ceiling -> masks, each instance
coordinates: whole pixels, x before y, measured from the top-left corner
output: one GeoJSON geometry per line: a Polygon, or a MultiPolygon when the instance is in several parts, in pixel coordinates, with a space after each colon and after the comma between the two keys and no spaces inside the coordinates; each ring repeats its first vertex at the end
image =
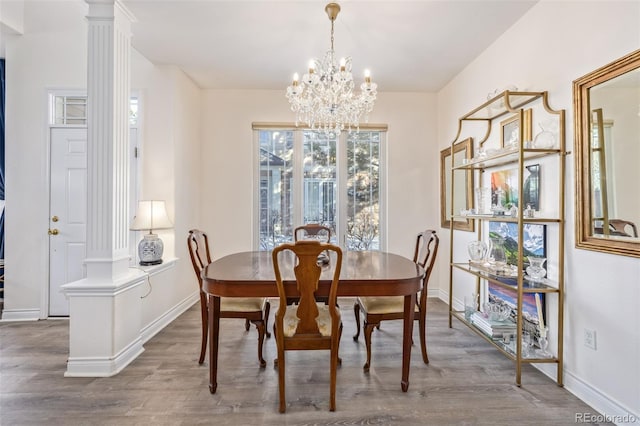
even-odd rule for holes
{"type": "MultiPolygon", "coordinates": [[[[132,43],[135,49],[155,64],[177,65],[202,88],[223,89],[265,89],[284,90],[290,83],[294,72],[304,74],[310,59],[323,56],[330,47],[330,22],[324,10],[327,1],[305,0],[121,0],[137,19],[132,26],[132,43]]],[[[530,9],[539,0],[343,0],[335,25],[335,51],[337,57],[352,56],[356,85],[361,84],[365,68],[370,70],[380,92],[437,92],[530,9]]],[[[89,5],[83,0],[24,0],[25,32],[59,31],[61,27],[80,25],[77,17],[86,15],[89,5]]],[[[5,38],[12,31],[0,22],[0,57],[4,56],[5,38]]],[[[5,6],[16,0],[0,0],[5,6]]]]}
{"type": "MultiPolygon", "coordinates": [[[[330,22],[324,10],[327,1],[306,0],[302,1],[248,0],[223,1],[213,0],[122,0],[137,19],[132,28],[134,48],[155,64],[176,64],[202,88],[225,89],[270,89],[283,90],[290,82],[294,72],[304,73],[311,58],[323,56],[330,46],[330,22]]],[[[356,85],[363,80],[364,69],[370,69],[379,91],[436,92],[445,85],[533,6],[537,0],[479,0],[365,1],[351,0],[340,2],[341,11],[335,23],[335,49],[337,57],[352,56],[356,85]]]]}

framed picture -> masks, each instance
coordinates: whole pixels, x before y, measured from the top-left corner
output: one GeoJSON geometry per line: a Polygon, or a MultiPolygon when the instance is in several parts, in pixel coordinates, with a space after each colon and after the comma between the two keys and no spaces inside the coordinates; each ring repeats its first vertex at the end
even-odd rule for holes
{"type": "MultiPolygon", "coordinates": [[[[472,158],[473,146],[473,142],[472,138],[468,138],[453,145],[453,156],[451,147],[446,148],[440,152],[441,159],[440,166],[440,177],[441,183],[440,194],[441,228],[449,228],[452,209],[452,202],[454,215],[458,215],[461,209],[467,210],[472,208],[473,204],[473,172],[470,170],[455,170],[456,176],[452,187],[452,168],[461,165],[472,158]]],[[[453,228],[459,230],[470,231],[474,231],[474,220],[454,218],[453,228]]]]}
{"type": "MultiPolygon", "coordinates": [[[[523,225],[523,267],[526,268],[529,263],[526,256],[547,257],[546,248],[546,225],[540,224],[527,223],[523,225]]],[[[489,222],[489,237],[492,238],[500,237],[504,239],[504,248],[508,264],[514,265],[517,264],[518,245],[518,227],[517,223],[511,222],[489,222]]]]}
{"type": "MultiPolygon", "coordinates": [[[[491,173],[491,201],[492,205],[501,205],[506,208],[511,204],[518,206],[520,202],[520,197],[518,193],[518,168],[498,171],[491,173]]],[[[526,165],[523,171],[523,194],[522,198],[523,208],[526,208],[528,204],[533,210],[539,210],[540,190],[540,164],[526,165]]]]}
{"type": "MultiPolygon", "coordinates": [[[[543,316],[543,324],[547,324],[546,320],[544,317],[546,311],[545,306],[545,293],[523,293],[523,300],[522,304],[523,316],[523,331],[528,332],[534,337],[534,342],[537,342],[540,334],[540,322],[536,298],[536,294],[541,305],[540,310],[543,316]]],[[[503,287],[494,283],[489,282],[487,290],[488,301],[493,304],[506,306],[511,310],[510,315],[511,320],[515,322],[517,315],[517,291],[515,285],[513,289],[503,287]]]]}
{"type": "MultiPolygon", "coordinates": [[[[520,142],[520,128],[521,124],[519,119],[520,115],[516,114],[500,123],[501,129],[501,148],[506,148],[519,146],[520,142]]],[[[525,141],[532,141],[532,126],[531,122],[532,118],[532,109],[528,109],[523,111],[524,117],[524,123],[522,123],[525,141]]]]}

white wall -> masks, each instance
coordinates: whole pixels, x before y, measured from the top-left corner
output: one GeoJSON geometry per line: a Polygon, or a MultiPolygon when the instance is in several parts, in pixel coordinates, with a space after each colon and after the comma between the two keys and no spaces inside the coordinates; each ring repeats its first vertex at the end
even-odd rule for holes
{"type": "MultiPolygon", "coordinates": [[[[203,175],[202,222],[211,236],[213,257],[218,258],[229,253],[252,249],[252,233],[254,177],[253,169],[254,147],[251,122],[293,122],[295,118],[282,91],[205,90],[204,94],[202,167],[203,175]]],[[[388,124],[387,158],[389,167],[387,179],[388,197],[388,250],[412,257],[416,233],[428,227],[437,227],[439,222],[438,197],[438,163],[435,118],[435,96],[428,94],[404,93],[380,93],[369,122],[388,124]]]]}
{"type": "Polygon", "coordinates": [[[164,259],[179,258],[175,268],[151,277],[149,283],[149,293],[143,302],[143,328],[182,301],[193,300],[197,297],[197,284],[186,247],[186,236],[190,228],[199,226],[200,166],[200,151],[201,91],[183,72],[173,66],[155,66],[135,50],[132,56],[132,85],[142,96],[142,137],[144,142],[141,148],[142,176],[140,199],[166,199],[168,213],[174,224],[174,229],[157,231],[165,245],[164,259]]]}
{"type": "MultiPolygon", "coordinates": [[[[86,3],[79,0],[63,2],[25,2],[25,34],[7,39],[6,63],[7,67],[6,130],[6,262],[3,318],[20,319],[46,318],[47,306],[48,266],[49,178],[48,162],[49,158],[47,120],[47,89],[72,89],[85,90],[87,75],[86,57],[87,45],[86,3]],[[51,7],[51,15],[64,16],[57,25],[53,22],[42,23],[33,18],[32,11],[44,7],[51,7]]],[[[157,67],[132,50],[132,88],[142,95],[141,137],[143,141],[140,164],[142,180],[140,198],[167,199],[168,214],[174,221],[174,229],[161,232],[165,245],[165,258],[179,257],[175,267],[150,278],[152,292],[143,301],[142,325],[146,327],[172,308],[197,300],[197,291],[185,242],[187,229],[198,225],[199,211],[194,207],[200,194],[200,120],[201,100],[200,89],[180,71],[171,67],[157,67]]]]}
{"type": "MultiPolygon", "coordinates": [[[[438,94],[438,139],[443,149],[455,134],[458,117],[485,101],[488,93],[512,83],[524,90],[548,90],[551,107],[566,110],[566,137],[568,149],[573,150],[573,128],[572,81],[640,47],[640,2],[579,2],[541,1],[497,41],[474,61],[438,94]]],[[[574,218],[574,170],[575,152],[567,157],[566,212],[565,329],[565,386],[599,410],[611,414],[632,413],[640,419],[640,316],[637,307],[640,297],[640,259],[574,249],[574,218]],[[597,332],[597,351],[584,347],[583,336],[585,327],[597,332]]],[[[446,256],[440,259],[441,292],[448,294],[446,256]]],[[[456,232],[456,241],[460,240],[460,250],[466,250],[465,242],[473,238],[471,233],[456,232]]],[[[526,374],[522,380],[526,387],[526,374]]]]}
{"type": "MultiPolygon", "coordinates": [[[[86,86],[86,24],[79,13],[77,23],[56,29],[55,33],[42,31],[26,31],[24,35],[9,37],[6,41],[6,219],[5,244],[5,312],[11,311],[15,317],[42,318],[47,301],[43,283],[48,283],[48,216],[49,212],[48,189],[48,173],[47,90],[55,88],[81,89],[86,86]]],[[[30,28],[30,12],[33,5],[27,1],[25,5],[25,28],[30,28]]]]}

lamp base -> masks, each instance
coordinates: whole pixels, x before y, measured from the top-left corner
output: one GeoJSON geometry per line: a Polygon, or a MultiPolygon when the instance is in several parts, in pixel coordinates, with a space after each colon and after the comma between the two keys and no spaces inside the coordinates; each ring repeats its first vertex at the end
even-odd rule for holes
{"type": "Polygon", "coordinates": [[[156,265],[164,263],[162,259],[159,260],[155,261],[141,261],[140,260],[139,265],[144,266],[156,265]]]}
{"type": "Polygon", "coordinates": [[[140,261],[139,264],[143,266],[162,264],[163,243],[157,234],[149,234],[145,234],[143,239],[140,242],[138,246],[138,253],[140,261]]]}

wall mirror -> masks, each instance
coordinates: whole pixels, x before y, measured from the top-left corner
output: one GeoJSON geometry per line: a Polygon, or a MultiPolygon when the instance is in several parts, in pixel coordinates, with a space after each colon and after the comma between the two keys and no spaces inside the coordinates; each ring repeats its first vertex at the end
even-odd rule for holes
{"type": "MultiPolygon", "coordinates": [[[[473,148],[473,144],[472,137],[453,144],[453,156],[451,146],[441,151],[440,174],[441,185],[440,192],[441,227],[446,228],[450,228],[452,193],[451,182],[452,178],[451,173],[452,166],[459,166],[463,164],[463,159],[468,160],[472,158],[473,148]]],[[[453,228],[459,230],[474,231],[474,222],[459,216],[460,210],[468,210],[472,208],[473,198],[473,174],[472,170],[455,170],[454,173],[459,173],[462,175],[457,175],[455,181],[455,188],[453,188],[453,212],[458,217],[453,218],[453,228]]]]}
{"type": "Polygon", "coordinates": [[[576,171],[576,247],[630,256],[640,257],[640,239],[637,234],[640,223],[640,191],[638,187],[640,180],[640,49],[574,81],[573,86],[574,104],[576,171]]]}

